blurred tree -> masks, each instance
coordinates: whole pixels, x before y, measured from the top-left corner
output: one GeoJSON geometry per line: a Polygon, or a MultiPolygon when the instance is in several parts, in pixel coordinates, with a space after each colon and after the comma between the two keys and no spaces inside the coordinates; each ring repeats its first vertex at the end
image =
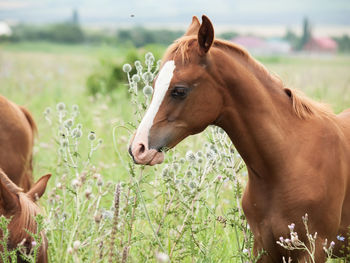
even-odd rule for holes
{"type": "Polygon", "coordinates": [[[311,27],[309,21],[307,17],[305,17],[303,21],[303,32],[302,36],[300,40],[298,49],[300,50],[303,49],[304,45],[311,39],[312,35],[311,27]]]}
{"type": "Polygon", "coordinates": [[[161,30],[151,30],[141,27],[137,27],[130,29],[120,29],[117,33],[117,38],[119,42],[124,44],[129,43],[133,43],[135,47],[140,47],[144,46],[148,44],[158,43],[159,44],[168,45],[183,34],[183,31],[161,30]]]}
{"type": "Polygon", "coordinates": [[[338,51],[343,53],[350,52],[350,37],[348,35],[344,35],[341,37],[337,37],[333,39],[337,42],[338,46],[338,51]]]}
{"type": "Polygon", "coordinates": [[[300,38],[289,28],[287,28],[286,32],[283,38],[286,41],[290,43],[293,49],[298,49],[300,41],[300,38]]]}
{"type": "Polygon", "coordinates": [[[227,40],[230,40],[236,37],[237,36],[239,35],[235,32],[224,32],[218,35],[219,37],[219,38],[227,40]]]}
{"type": "Polygon", "coordinates": [[[79,23],[79,16],[78,11],[77,9],[73,9],[72,16],[72,23],[76,25],[80,24],[79,23]]]}

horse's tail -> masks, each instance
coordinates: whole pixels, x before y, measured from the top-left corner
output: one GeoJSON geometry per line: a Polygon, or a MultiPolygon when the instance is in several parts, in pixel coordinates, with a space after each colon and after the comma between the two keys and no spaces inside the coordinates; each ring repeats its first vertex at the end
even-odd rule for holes
{"type": "MultiPolygon", "coordinates": [[[[22,177],[21,187],[26,191],[25,192],[29,190],[33,184],[34,180],[33,175],[33,151],[30,156],[30,160],[29,160],[25,176],[22,177]]],[[[19,106],[21,110],[25,116],[31,128],[33,137],[32,138],[32,142],[34,145],[34,138],[38,133],[38,131],[37,126],[32,115],[25,107],[19,106]]]]}
{"type": "Polygon", "coordinates": [[[33,135],[37,135],[38,131],[37,126],[34,120],[34,119],[31,114],[25,107],[21,106],[19,106],[21,110],[24,114],[27,120],[31,127],[33,134],[33,135]]]}

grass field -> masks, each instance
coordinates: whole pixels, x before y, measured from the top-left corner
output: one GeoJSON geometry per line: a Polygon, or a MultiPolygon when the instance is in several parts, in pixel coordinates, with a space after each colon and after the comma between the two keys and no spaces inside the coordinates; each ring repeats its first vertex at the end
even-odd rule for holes
{"type": "MultiPolygon", "coordinates": [[[[0,93],[16,103],[26,106],[34,115],[40,132],[35,145],[34,170],[36,179],[47,173],[53,174],[45,195],[40,202],[46,219],[45,226],[49,241],[49,262],[166,262],[169,255],[172,262],[245,262],[250,260],[251,236],[238,203],[246,180],[246,172],[239,155],[231,153],[232,149],[230,142],[219,129],[210,128],[202,134],[187,139],[167,154],[165,164],[155,167],[139,167],[132,164],[127,154],[127,146],[133,127],[139,120],[140,105],[131,102],[126,83],[110,95],[92,97],[86,92],[85,83],[87,77],[98,65],[100,58],[122,61],[128,49],[123,48],[55,45],[43,43],[0,44],[0,93]],[[67,147],[63,145],[59,134],[63,130],[70,135],[79,122],[82,126],[83,136],[78,139],[71,136],[67,147]],[[60,101],[66,105],[62,119],[74,118],[74,126],[66,128],[63,122],[59,122],[61,112],[55,108],[60,101]],[[98,138],[92,141],[87,137],[92,130],[98,138]],[[75,118],[73,105],[79,105],[79,115],[75,118]],[[116,183],[120,183],[121,187],[115,195],[116,183]],[[113,199],[119,199],[118,205],[113,205],[113,199]]],[[[337,113],[350,106],[350,56],[339,56],[305,57],[265,57],[259,59],[270,70],[278,74],[288,87],[301,89],[312,98],[329,103],[337,113]]],[[[144,100],[140,94],[138,101],[144,100]]]]}

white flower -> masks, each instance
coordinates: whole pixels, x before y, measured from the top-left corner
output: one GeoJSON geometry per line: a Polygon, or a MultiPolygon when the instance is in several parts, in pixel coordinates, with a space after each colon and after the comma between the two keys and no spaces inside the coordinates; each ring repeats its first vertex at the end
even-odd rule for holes
{"type": "Polygon", "coordinates": [[[123,66],[123,70],[125,73],[129,73],[132,69],[131,65],[129,64],[124,64],[123,66]]]}
{"type": "Polygon", "coordinates": [[[149,85],[147,85],[143,88],[143,92],[146,97],[147,97],[151,96],[153,92],[153,88],[149,85]]]}
{"type": "Polygon", "coordinates": [[[163,263],[170,262],[169,256],[166,254],[162,252],[158,252],[157,254],[156,252],[156,258],[158,262],[163,263]]]}

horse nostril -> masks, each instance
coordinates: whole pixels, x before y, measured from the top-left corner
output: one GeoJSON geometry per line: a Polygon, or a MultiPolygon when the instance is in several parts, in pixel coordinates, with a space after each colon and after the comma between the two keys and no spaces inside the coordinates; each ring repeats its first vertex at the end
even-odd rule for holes
{"type": "Polygon", "coordinates": [[[145,149],[145,145],[141,143],[139,146],[139,152],[140,154],[144,153],[145,149]]]}

